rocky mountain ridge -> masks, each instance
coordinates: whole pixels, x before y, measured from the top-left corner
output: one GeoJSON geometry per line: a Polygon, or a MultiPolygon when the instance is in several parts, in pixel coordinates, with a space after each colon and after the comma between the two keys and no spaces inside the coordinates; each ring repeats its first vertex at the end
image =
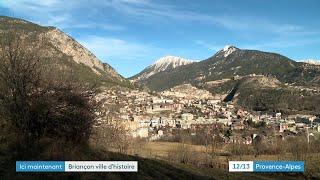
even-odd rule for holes
{"type": "Polygon", "coordinates": [[[48,65],[57,69],[63,69],[71,72],[82,81],[86,82],[101,83],[101,82],[109,84],[129,84],[129,82],[119,74],[108,64],[104,63],[100,60],[91,52],[69,35],[65,33],[59,29],[55,27],[48,26],[48,27],[39,25],[25,20],[3,16],[0,16],[0,32],[11,31],[13,30],[21,36],[31,36],[35,38],[32,43],[39,44],[41,40],[44,40],[48,45],[41,48],[43,52],[42,55],[48,65]]]}

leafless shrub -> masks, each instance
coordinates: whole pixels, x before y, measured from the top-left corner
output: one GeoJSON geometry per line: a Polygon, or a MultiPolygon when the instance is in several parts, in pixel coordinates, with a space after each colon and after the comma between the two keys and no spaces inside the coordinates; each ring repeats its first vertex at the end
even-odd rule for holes
{"type": "Polygon", "coordinates": [[[128,132],[123,123],[122,123],[118,120],[113,119],[110,114],[109,115],[110,110],[108,107],[104,107],[103,104],[105,102],[101,101],[103,102],[98,102],[98,104],[97,109],[99,113],[98,117],[99,121],[95,124],[95,126],[92,137],[94,145],[105,150],[114,151],[116,151],[122,153],[126,153],[129,147],[131,142],[131,138],[128,134],[128,132]]]}

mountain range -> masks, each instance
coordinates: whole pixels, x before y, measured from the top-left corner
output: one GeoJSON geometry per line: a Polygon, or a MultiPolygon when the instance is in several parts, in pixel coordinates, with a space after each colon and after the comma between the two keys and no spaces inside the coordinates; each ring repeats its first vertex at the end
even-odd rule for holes
{"type": "Polygon", "coordinates": [[[209,58],[202,61],[191,63],[193,64],[187,64],[173,68],[164,69],[147,77],[143,77],[143,73],[145,70],[135,76],[131,79],[139,79],[139,83],[147,87],[151,90],[159,91],[171,88],[177,85],[189,83],[199,86],[207,82],[229,78],[233,78],[236,76],[244,76],[252,74],[270,76],[274,77],[283,83],[312,86],[320,84],[320,67],[313,64],[302,62],[297,62],[284,56],[279,54],[254,50],[239,49],[238,47],[228,45],[209,58]]]}

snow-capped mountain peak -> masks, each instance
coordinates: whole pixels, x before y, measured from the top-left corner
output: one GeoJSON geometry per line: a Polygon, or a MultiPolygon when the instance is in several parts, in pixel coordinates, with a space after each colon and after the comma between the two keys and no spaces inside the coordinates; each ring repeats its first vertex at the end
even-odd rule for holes
{"type": "Polygon", "coordinates": [[[169,56],[165,56],[157,60],[151,65],[149,66],[140,73],[139,73],[137,77],[135,77],[135,80],[142,80],[147,78],[155,74],[160,72],[177,68],[177,67],[193,63],[193,61],[192,60],[188,60],[181,57],[179,57],[168,55],[169,56]]]}
{"type": "Polygon", "coordinates": [[[232,45],[226,45],[224,48],[217,52],[219,53],[216,53],[220,56],[223,55],[223,57],[227,57],[228,56],[234,52],[240,49],[232,45]]]}
{"type": "Polygon", "coordinates": [[[226,45],[223,49],[223,51],[227,51],[229,49],[235,47],[231,45],[226,45]]]}
{"type": "Polygon", "coordinates": [[[185,59],[180,57],[173,56],[167,55],[169,56],[165,56],[159,59],[153,64],[150,66],[155,69],[154,70],[158,72],[163,71],[164,71],[169,68],[172,69],[173,69],[179,66],[189,64],[193,62],[190,60],[185,59]]]}

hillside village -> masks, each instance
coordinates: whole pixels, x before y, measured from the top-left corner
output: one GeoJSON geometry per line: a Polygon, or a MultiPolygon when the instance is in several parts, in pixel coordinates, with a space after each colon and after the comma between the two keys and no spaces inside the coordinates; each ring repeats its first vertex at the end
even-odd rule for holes
{"type": "Polygon", "coordinates": [[[177,133],[182,131],[187,132],[189,136],[196,136],[199,132],[214,135],[220,141],[225,144],[235,143],[244,144],[252,144],[256,137],[271,142],[277,139],[284,139],[295,136],[305,136],[309,140],[313,138],[316,133],[320,133],[320,119],[313,115],[295,114],[297,115],[284,115],[280,113],[273,113],[251,112],[238,106],[232,102],[227,103],[223,101],[226,95],[213,95],[208,91],[196,88],[189,84],[184,84],[159,93],[150,93],[137,90],[118,88],[105,89],[100,94],[96,96],[97,101],[102,102],[102,109],[109,109],[116,106],[115,111],[108,111],[103,116],[101,111],[96,115],[100,115],[97,125],[107,123],[121,123],[126,129],[129,136],[136,138],[144,139],[148,141],[165,140],[172,140],[177,133]]]}

